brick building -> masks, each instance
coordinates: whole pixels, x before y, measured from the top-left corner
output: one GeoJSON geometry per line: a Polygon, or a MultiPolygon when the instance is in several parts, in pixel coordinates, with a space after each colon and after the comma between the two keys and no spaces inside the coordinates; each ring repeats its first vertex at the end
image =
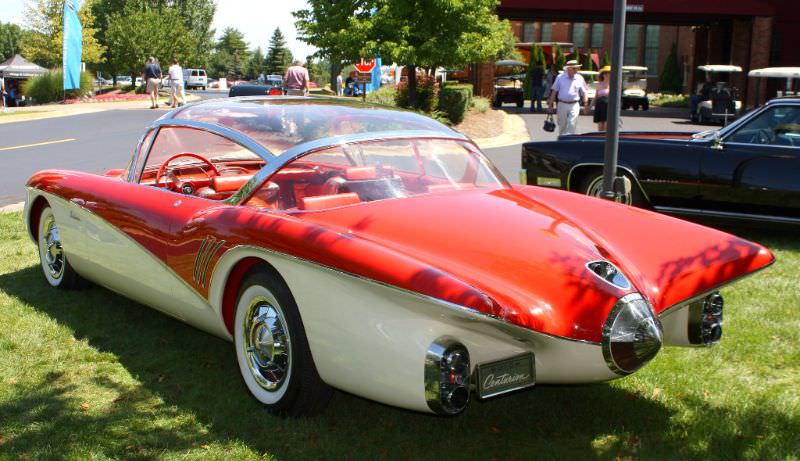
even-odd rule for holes
{"type": "MultiPolygon", "coordinates": [[[[800,66],[800,9],[796,0],[629,0],[625,43],[624,64],[648,66],[649,70],[648,86],[651,91],[658,90],[660,75],[673,44],[677,46],[678,61],[683,73],[684,90],[689,93],[705,76],[695,68],[704,64],[732,64],[741,66],[745,72],[732,75],[731,82],[741,91],[741,95],[751,107],[756,99],[756,79],[745,76],[750,69],[777,66],[800,66]]],[[[520,42],[571,42],[583,52],[589,49],[611,52],[613,0],[560,0],[556,2],[536,2],[528,0],[501,0],[497,10],[500,17],[511,21],[515,35],[520,42]]],[[[771,95],[784,83],[772,79],[759,86],[761,100],[771,95]]],[[[481,93],[490,88],[486,79],[480,78],[481,93]]]]}

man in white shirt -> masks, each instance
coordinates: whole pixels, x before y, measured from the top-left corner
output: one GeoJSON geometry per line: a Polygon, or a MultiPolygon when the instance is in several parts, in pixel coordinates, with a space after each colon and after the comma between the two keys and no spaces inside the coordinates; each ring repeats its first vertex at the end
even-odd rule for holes
{"type": "Polygon", "coordinates": [[[577,123],[581,105],[586,103],[586,97],[588,88],[586,83],[582,76],[576,72],[582,66],[574,60],[570,60],[565,64],[564,72],[557,77],[551,89],[548,102],[550,113],[552,113],[556,98],[558,100],[557,109],[557,122],[559,130],[559,135],[571,134],[575,134],[577,130],[577,123]]]}
{"type": "Polygon", "coordinates": [[[185,105],[185,100],[183,76],[183,72],[182,68],[179,64],[177,58],[173,58],[172,64],[168,70],[168,76],[170,80],[171,95],[170,104],[174,107],[185,105]],[[178,94],[180,97],[180,104],[178,101],[178,94]]]}

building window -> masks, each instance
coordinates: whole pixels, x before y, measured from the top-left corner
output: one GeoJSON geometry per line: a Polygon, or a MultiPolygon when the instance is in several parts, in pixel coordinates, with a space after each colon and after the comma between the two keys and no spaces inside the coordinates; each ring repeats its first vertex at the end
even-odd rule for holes
{"type": "Polygon", "coordinates": [[[523,24],[522,37],[522,42],[530,43],[534,41],[534,24],[531,22],[527,22],[523,24]]]}
{"type": "Polygon", "coordinates": [[[660,25],[647,25],[645,31],[645,49],[644,64],[648,69],[648,75],[658,75],[659,40],[660,36],[660,25]]]}
{"type": "Polygon", "coordinates": [[[572,27],[572,41],[575,47],[580,48],[584,48],[586,45],[586,31],[588,24],[584,23],[574,23],[572,27]]]}
{"type": "Polygon", "coordinates": [[[642,26],[637,24],[630,25],[626,25],[625,40],[623,65],[641,65],[640,58],[640,52],[641,32],[642,26]]]}
{"type": "Polygon", "coordinates": [[[592,24],[591,31],[591,39],[590,46],[596,49],[603,48],[604,44],[604,28],[605,24],[592,24]]]}
{"type": "Polygon", "coordinates": [[[546,42],[552,41],[552,23],[548,22],[546,23],[542,23],[541,30],[541,41],[546,42]]]}

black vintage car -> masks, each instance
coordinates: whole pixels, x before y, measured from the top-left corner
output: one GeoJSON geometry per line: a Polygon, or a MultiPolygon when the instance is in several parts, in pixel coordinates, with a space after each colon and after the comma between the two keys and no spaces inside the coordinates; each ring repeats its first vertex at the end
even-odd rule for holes
{"type": "Polygon", "coordinates": [[[257,81],[241,82],[236,84],[231,87],[229,91],[229,97],[269,95],[271,96],[284,94],[281,86],[269,80],[263,82],[257,81]]]}
{"type": "MultiPolygon", "coordinates": [[[[620,134],[619,152],[619,168],[633,184],[629,204],[685,217],[717,218],[791,224],[800,224],[800,99],[774,99],[722,129],[693,133],[624,132],[620,134]]],[[[602,185],[605,133],[561,136],[558,141],[525,143],[522,147],[523,183],[553,187],[590,195],[599,195],[602,185]]]]}

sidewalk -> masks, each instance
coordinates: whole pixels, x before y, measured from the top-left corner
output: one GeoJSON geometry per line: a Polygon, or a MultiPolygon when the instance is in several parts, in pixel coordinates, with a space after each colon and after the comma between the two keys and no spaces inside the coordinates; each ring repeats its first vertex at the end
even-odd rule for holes
{"type": "MultiPolygon", "coordinates": [[[[0,124],[69,116],[112,110],[141,109],[147,109],[150,103],[148,99],[141,100],[100,102],[84,102],[65,104],[61,104],[57,103],[32,106],[8,108],[5,113],[0,112],[0,124]]],[[[187,102],[193,102],[201,99],[197,96],[193,95],[186,95],[187,102]]],[[[166,111],[172,108],[161,103],[160,111],[166,111]]],[[[164,101],[163,97],[159,100],[164,101]]]]}
{"type": "Polygon", "coordinates": [[[516,114],[509,114],[503,111],[504,118],[503,121],[503,133],[497,136],[488,138],[473,138],[473,140],[482,150],[520,144],[531,140],[529,132],[524,119],[520,116],[516,114]]]}

